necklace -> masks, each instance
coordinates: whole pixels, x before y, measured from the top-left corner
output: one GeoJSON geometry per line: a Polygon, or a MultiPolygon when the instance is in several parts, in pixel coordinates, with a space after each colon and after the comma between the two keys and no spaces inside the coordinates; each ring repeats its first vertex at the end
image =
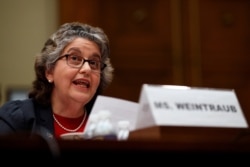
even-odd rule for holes
{"type": "Polygon", "coordinates": [[[55,121],[60,127],[66,131],[71,132],[75,132],[80,129],[84,122],[86,117],[86,112],[84,112],[84,116],[81,122],[77,128],[73,129],[69,129],[63,126],[57,119],[54,114],[53,112],[53,117],[55,121]]]}

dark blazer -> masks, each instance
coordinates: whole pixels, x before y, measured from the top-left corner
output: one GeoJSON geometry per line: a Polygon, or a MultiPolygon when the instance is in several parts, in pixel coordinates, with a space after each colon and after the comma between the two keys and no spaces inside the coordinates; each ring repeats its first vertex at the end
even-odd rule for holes
{"type": "Polygon", "coordinates": [[[28,99],[24,100],[19,100],[9,101],[2,105],[0,109],[0,135],[10,134],[17,133],[26,133],[31,135],[33,134],[37,134],[41,135],[44,137],[54,138],[54,134],[53,119],[51,106],[47,107],[42,106],[36,103],[31,99],[28,99]]]}

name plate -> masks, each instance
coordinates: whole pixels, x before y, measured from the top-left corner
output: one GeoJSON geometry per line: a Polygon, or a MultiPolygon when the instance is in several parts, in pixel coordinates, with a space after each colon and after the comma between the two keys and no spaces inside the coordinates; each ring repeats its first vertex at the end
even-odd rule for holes
{"type": "Polygon", "coordinates": [[[180,126],[203,127],[220,127],[243,128],[249,127],[245,118],[234,90],[215,89],[209,88],[197,88],[184,86],[166,85],[156,85],[144,84],[142,87],[139,102],[137,119],[136,124],[136,129],[139,129],[154,126],[180,126]]]}

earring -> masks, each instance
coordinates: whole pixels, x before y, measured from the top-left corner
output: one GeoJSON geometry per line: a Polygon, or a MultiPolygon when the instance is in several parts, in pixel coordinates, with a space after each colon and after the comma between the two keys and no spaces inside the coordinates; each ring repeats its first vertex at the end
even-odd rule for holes
{"type": "Polygon", "coordinates": [[[47,81],[50,83],[53,81],[49,80],[47,81]]]}

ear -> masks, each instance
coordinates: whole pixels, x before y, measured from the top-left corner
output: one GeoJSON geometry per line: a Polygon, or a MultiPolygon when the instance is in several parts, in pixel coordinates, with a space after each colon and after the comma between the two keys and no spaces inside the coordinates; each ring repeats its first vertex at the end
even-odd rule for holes
{"type": "Polygon", "coordinates": [[[49,83],[50,81],[50,83],[53,82],[53,74],[52,70],[47,70],[46,73],[46,77],[49,83]]]}

